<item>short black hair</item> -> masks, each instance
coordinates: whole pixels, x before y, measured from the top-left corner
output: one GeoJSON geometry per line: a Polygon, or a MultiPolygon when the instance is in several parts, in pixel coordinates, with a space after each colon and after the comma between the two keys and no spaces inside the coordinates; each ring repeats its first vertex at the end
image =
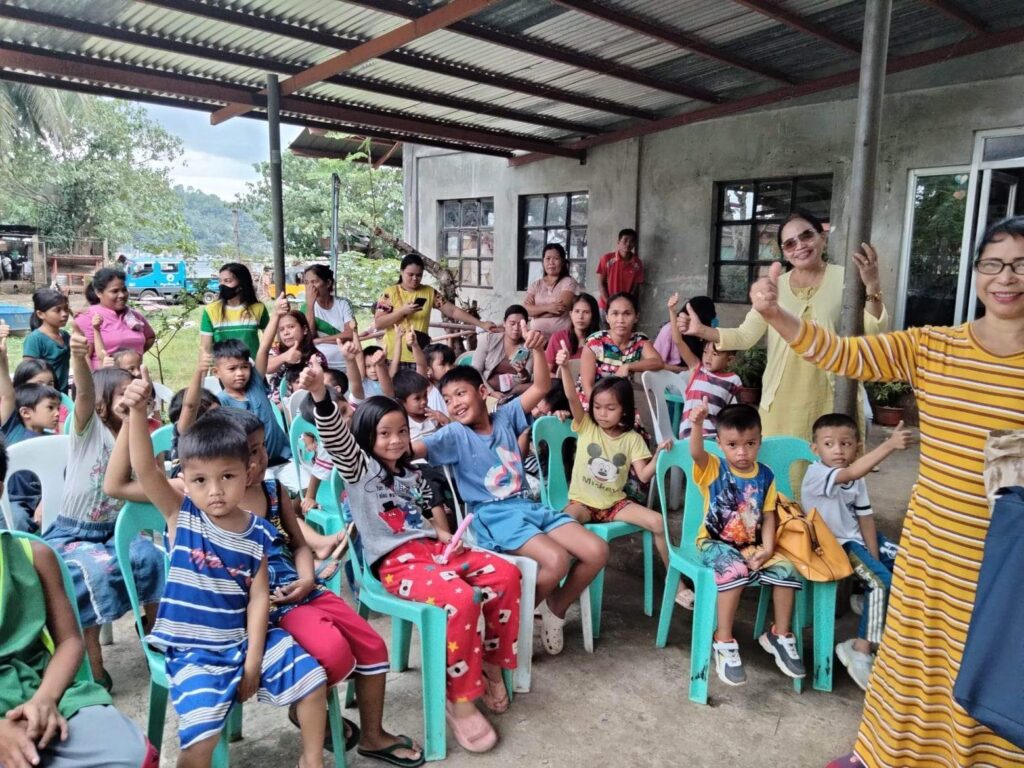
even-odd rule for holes
{"type": "MultiPolygon", "coordinates": [[[[187,388],[182,388],[175,393],[168,406],[168,418],[171,423],[175,423],[179,421],[183,404],[184,398],[187,392],[187,388]]],[[[215,405],[219,405],[219,400],[215,394],[202,387],[200,394],[200,402],[198,410],[197,418],[202,416],[215,405]]]]}
{"type": "Polygon", "coordinates": [[[626,378],[612,375],[600,379],[594,386],[591,392],[588,403],[588,415],[593,419],[593,409],[596,398],[599,394],[609,391],[614,395],[622,409],[622,417],[619,426],[628,429],[632,429],[636,421],[635,399],[631,382],[626,378]]]}
{"type": "Polygon", "coordinates": [[[214,343],[213,348],[213,355],[215,360],[228,359],[234,359],[249,360],[251,356],[251,352],[248,346],[244,342],[239,339],[228,339],[223,341],[214,343]]]}
{"type": "Polygon", "coordinates": [[[41,402],[45,400],[53,400],[60,405],[61,399],[60,392],[53,387],[41,384],[27,384],[15,389],[15,395],[16,409],[27,408],[34,408],[41,402]]]}
{"type": "Polygon", "coordinates": [[[412,395],[422,393],[427,391],[430,385],[429,381],[423,376],[417,372],[406,369],[399,369],[393,378],[393,385],[396,399],[402,402],[408,397],[412,395]]]}
{"type": "Polygon", "coordinates": [[[246,434],[238,422],[212,418],[212,413],[196,421],[178,440],[178,454],[182,466],[191,461],[206,461],[218,459],[235,459],[247,466],[249,462],[249,448],[246,434]]]}
{"type": "Polygon", "coordinates": [[[419,331],[414,331],[415,336],[417,345],[422,349],[431,344],[431,337],[426,333],[419,331]]]}
{"type": "Polygon", "coordinates": [[[383,349],[380,345],[368,345],[362,349],[363,356],[369,357],[373,355],[377,352],[383,349]]]}
{"type": "Polygon", "coordinates": [[[564,387],[561,381],[555,381],[543,398],[552,411],[566,411],[570,410],[568,399],[566,395],[564,387]]]}
{"type": "MultiPolygon", "coordinates": [[[[324,368],[323,373],[326,381],[327,377],[331,376],[337,384],[343,395],[348,393],[349,389],[349,379],[346,373],[333,368],[324,368]]],[[[327,389],[333,393],[334,391],[329,385],[327,389]]]]}
{"type": "Polygon", "coordinates": [[[1004,236],[1013,237],[1024,237],[1024,216],[1017,216],[1007,218],[993,223],[987,227],[980,240],[977,248],[976,259],[981,257],[987,246],[1004,236]]]}
{"type": "Polygon", "coordinates": [[[217,422],[237,425],[241,428],[247,437],[261,430],[265,430],[265,426],[262,420],[254,413],[244,409],[231,407],[220,407],[202,417],[203,421],[209,420],[217,422]]]}
{"type": "Polygon", "coordinates": [[[484,384],[481,373],[474,367],[462,365],[464,366],[457,366],[448,371],[441,379],[439,383],[439,388],[442,392],[449,384],[458,383],[466,383],[477,389],[484,384]]]}
{"type": "Polygon", "coordinates": [[[42,359],[28,357],[23,359],[16,369],[13,376],[13,386],[16,389],[30,382],[30,380],[41,373],[48,372],[55,382],[55,377],[52,367],[42,359]]]}
{"type": "Polygon", "coordinates": [[[631,236],[635,239],[637,239],[637,233],[635,229],[631,228],[624,228],[619,231],[617,238],[617,240],[621,240],[624,236],[631,236]]]}
{"type": "Polygon", "coordinates": [[[6,481],[8,465],[8,457],[5,437],[0,433],[0,484],[6,481]]]}
{"type": "Polygon", "coordinates": [[[435,342],[423,347],[423,351],[429,364],[433,362],[434,357],[440,357],[442,363],[449,365],[454,365],[456,361],[456,356],[454,351],[449,345],[439,342],[435,342]]]}
{"type": "Polygon", "coordinates": [[[859,441],[860,437],[859,425],[856,420],[844,413],[830,413],[821,416],[813,423],[812,430],[812,442],[816,437],[817,433],[820,429],[831,428],[849,428],[853,430],[859,441]]]}
{"type": "Polygon", "coordinates": [[[738,403],[728,405],[721,409],[715,418],[716,432],[720,434],[723,429],[732,429],[740,431],[756,428],[760,431],[762,427],[760,416],[757,409],[747,404],[738,403]]]}
{"type": "Polygon", "coordinates": [[[516,304],[512,304],[506,308],[503,319],[506,320],[511,316],[516,315],[520,315],[528,320],[529,316],[527,310],[522,305],[516,304]]]}

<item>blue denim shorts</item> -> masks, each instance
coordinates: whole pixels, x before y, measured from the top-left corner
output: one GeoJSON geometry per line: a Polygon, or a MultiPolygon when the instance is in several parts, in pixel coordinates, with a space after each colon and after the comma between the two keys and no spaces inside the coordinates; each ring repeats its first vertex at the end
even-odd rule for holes
{"type": "Polygon", "coordinates": [[[515,497],[474,505],[472,511],[474,516],[471,525],[477,546],[497,552],[510,552],[519,549],[530,539],[539,534],[545,534],[563,525],[574,522],[570,516],[524,497],[515,497]]]}

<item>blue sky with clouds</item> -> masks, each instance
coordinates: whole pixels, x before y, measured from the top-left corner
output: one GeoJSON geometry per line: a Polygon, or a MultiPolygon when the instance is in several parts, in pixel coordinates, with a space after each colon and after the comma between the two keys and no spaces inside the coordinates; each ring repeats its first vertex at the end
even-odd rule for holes
{"type": "MultiPolygon", "coordinates": [[[[266,121],[235,117],[226,123],[216,126],[210,124],[208,113],[160,105],[143,105],[149,116],[183,141],[185,152],[169,171],[173,183],[196,188],[204,192],[214,194],[229,202],[245,190],[245,183],[257,179],[252,164],[268,159],[268,130],[266,121]]],[[[297,126],[281,125],[281,144],[284,149],[302,131],[297,126]]]]}

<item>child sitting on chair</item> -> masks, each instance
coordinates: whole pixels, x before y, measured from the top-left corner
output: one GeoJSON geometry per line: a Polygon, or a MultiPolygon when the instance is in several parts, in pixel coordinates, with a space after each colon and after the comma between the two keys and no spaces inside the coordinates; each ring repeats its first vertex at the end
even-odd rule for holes
{"type": "Polygon", "coordinates": [[[320,368],[313,363],[300,377],[300,386],[309,390],[315,403],[317,426],[336,468],[347,483],[353,518],[360,533],[364,563],[388,591],[402,598],[444,607],[447,613],[447,719],[459,744],[469,751],[483,752],[492,748],[498,739],[492,726],[477,708],[474,701],[482,696],[484,705],[493,712],[502,713],[510,706],[500,670],[515,669],[519,620],[520,576],[516,566],[492,554],[458,545],[440,562],[451,534],[436,529],[423,515],[432,503],[429,487],[412,466],[407,415],[399,402],[383,396],[371,397],[357,409],[350,432],[335,404],[327,397],[320,368]]]}
{"type": "Polygon", "coordinates": [[[757,461],[761,440],[761,422],[757,410],[745,404],[730,405],[720,410],[717,426],[717,441],[725,457],[724,461],[706,452],[701,434],[708,411],[707,398],[691,412],[694,436],[688,443],[693,461],[693,479],[704,496],[705,516],[697,538],[697,548],[705,566],[712,569],[718,590],[716,631],[713,644],[716,673],[728,685],[743,685],[747,680],[732,628],[744,586],[754,584],[773,585],[774,625],[758,639],[762,648],[774,657],[779,670],[791,678],[804,678],[805,670],[790,629],[796,591],[802,587],[794,566],[774,553],[775,544],[777,492],[772,470],[757,461]]]}
{"type": "Polygon", "coordinates": [[[242,429],[221,419],[202,418],[180,437],[179,452],[187,496],[174,487],[155,463],[145,416],[150,390],[148,380],[134,380],[123,396],[130,413],[128,422],[131,462],[144,492],[166,519],[170,566],[155,625],[145,641],[164,652],[173,705],[180,718],[180,766],[208,766],[233,703],[253,697],[282,707],[295,702],[302,731],[301,767],[322,767],[326,699],[325,672],[282,628],[267,628],[271,597],[267,558],[275,553],[277,533],[272,524],[240,507],[249,475],[250,449],[242,429]]]}
{"type": "Polygon", "coordinates": [[[894,452],[908,447],[911,435],[900,422],[890,437],[875,449],[857,458],[862,448],[857,422],[845,414],[834,413],[818,417],[812,428],[812,450],[821,460],[810,465],[803,479],[801,501],[805,508],[815,507],[847,554],[856,575],[867,587],[867,598],[856,637],[836,645],[836,654],[858,686],[865,691],[873,664],[872,648],[881,643],[894,564],[899,547],[877,530],[864,476],[894,452]]]}
{"type": "Polygon", "coordinates": [[[542,619],[542,636],[546,652],[555,656],[563,650],[563,630],[566,611],[601,570],[608,559],[608,545],[569,516],[527,498],[527,485],[517,437],[527,428],[530,412],[550,390],[550,373],[544,353],[545,340],[543,334],[533,331],[525,332],[525,345],[533,357],[533,381],[526,391],[491,414],[487,412],[488,389],[477,369],[460,365],[447,372],[440,384],[453,422],[412,444],[414,457],[427,459],[432,465],[452,464],[459,492],[474,515],[471,525],[477,544],[483,548],[525,556],[538,562],[536,597],[542,619]]]}

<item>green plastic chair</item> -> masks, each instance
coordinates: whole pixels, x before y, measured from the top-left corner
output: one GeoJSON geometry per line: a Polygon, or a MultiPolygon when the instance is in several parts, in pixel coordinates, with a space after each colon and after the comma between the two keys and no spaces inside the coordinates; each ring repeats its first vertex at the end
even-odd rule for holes
{"type": "MultiPolygon", "coordinates": [[[[656,638],[657,647],[665,647],[675,604],[674,598],[682,574],[687,575],[694,583],[695,600],[692,622],[689,698],[696,703],[707,704],[713,634],[717,624],[717,590],[712,569],[704,566],[696,547],[696,540],[704,515],[704,501],[700,490],[692,476],[693,466],[689,451],[689,440],[675,441],[672,448],[659,454],[656,467],[656,481],[663,514],[670,559],[656,638]],[[673,543],[669,532],[666,499],[666,478],[673,468],[682,469],[686,477],[686,486],[681,537],[678,544],[673,543]]],[[[795,604],[792,625],[799,653],[803,656],[804,602],[798,599],[795,604]]],[[[773,438],[763,440],[761,459],[779,457],[763,447],[777,441],[791,441],[795,438],[773,438]]],[[[706,452],[721,457],[721,451],[713,440],[704,440],[706,452]]],[[[782,471],[769,464],[778,478],[785,477],[788,488],[788,466],[782,471]]],[[[794,690],[802,692],[803,680],[793,680],[794,690]]]]}
{"type": "MultiPolygon", "coordinates": [[[[152,504],[127,501],[119,514],[115,527],[115,549],[130,600],[139,638],[144,638],[143,610],[131,569],[129,549],[132,541],[142,532],[150,531],[156,541],[161,541],[166,530],[166,525],[162,515],[152,504]]],[[[169,685],[163,653],[140,640],[150,672],[150,702],[147,725],[147,737],[156,749],[161,749],[169,690],[169,685]]],[[[226,724],[211,761],[212,768],[229,768],[229,743],[242,738],[242,705],[239,701],[230,710],[226,724]]],[[[335,764],[340,767],[345,766],[344,728],[336,688],[328,690],[328,713],[335,755],[335,764]]],[[[169,562],[169,556],[165,561],[165,568],[169,562]]]]}
{"type": "MultiPolygon", "coordinates": [[[[33,543],[38,543],[50,548],[54,555],[61,572],[65,590],[70,602],[80,634],[82,629],[77,603],[76,594],[71,577],[64,560],[48,542],[33,534],[16,530],[6,531],[15,538],[33,543]]],[[[75,681],[81,681],[94,682],[87,654],[83,654],[83,659],[75,675],[75,681]]]]}
{"type": "MultiPolygon", "coordinates": [[[[553,416],[544,416],[535,421],[532,430],[532,435],[539,457],[543,446],[546,450],[546,459],[539,462],[541,470],[541,499],[544,504],[556,510],[562,510],[569,504],[568,489],[568,477],[564,463],[564,445],[567,440],[577,440],[569,419],[564,422],[553,416]]],[[[644,610],[646,615],[653,616],[653,536],[651,532],[637,526],[619,521],[586,524],[585,528],[608,542],[620,537],[641,533],[644,559],[644,610]]],[[[589,587],[593,639],[597,639],[600,635],[601,615],[605,569],[601,569],[589,587]]]]}
{"type": "Polygon", "coordinates": [[[170,452],[172,448],[174,425],[168,424],[160,427],[151,433],[151,439],[153,446],[154,454],[157,455],[170,452]]]}
{"type": "Polygon", "coordinates": [[[456,366],[472,366],[473,355],[474,353],[470,351],[467,351],[458,356],[455,363],[456,366]]]}

